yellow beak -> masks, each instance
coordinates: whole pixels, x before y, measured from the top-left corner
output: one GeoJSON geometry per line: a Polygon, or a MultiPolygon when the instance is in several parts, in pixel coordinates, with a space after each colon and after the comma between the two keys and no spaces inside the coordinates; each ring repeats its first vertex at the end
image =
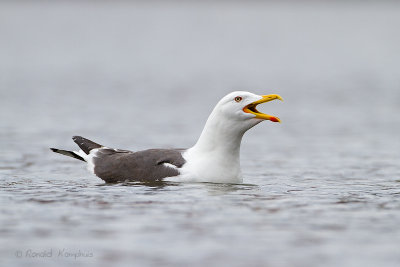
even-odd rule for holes
{"type": "Polygon", "coordinates": [[[244,112],[254,114],[258,119],[269,120],[275,122],[281,122],[279,118],[266,114],[259,112],[256,108],[257,105],[263,103],[271,101],[277,99],[283,101],[282,97],[276,94],[273,94],[269,95],[263,95],[261,100],[256,101],[251,103],[244,107],[243,110],[244,112]]]}

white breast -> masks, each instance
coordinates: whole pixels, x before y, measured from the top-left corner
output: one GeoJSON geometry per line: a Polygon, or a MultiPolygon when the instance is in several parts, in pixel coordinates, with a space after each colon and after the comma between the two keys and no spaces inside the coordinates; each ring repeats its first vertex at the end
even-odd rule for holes
{"type": "Polygon", "coordinates": [[[183,155],[183,157],[187,162],[179,169],[180,175],[176,177],[172,177],[165,179],[169,181],[192,182],[203,182],[226,183],[242,183],[243,180],[240,169],[240,162],[239,158],[232,155],[221,154],[216,151],[213,153],[198,153],[194,147],[186,151],[183,155]]]}

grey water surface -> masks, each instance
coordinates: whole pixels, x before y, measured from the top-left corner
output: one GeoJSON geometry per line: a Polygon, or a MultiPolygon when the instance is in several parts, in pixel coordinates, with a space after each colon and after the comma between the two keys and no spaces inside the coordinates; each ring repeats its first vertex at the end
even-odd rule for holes
{"type": "Polygon", "coordinates": [[[400,6],[397,2],[325,1],[212,2],[46,1],[5,1],[0,3],[0,266],[364,266],[400,266],[400,6]],[[106,184],[86,171],[82,162],[53,153],[48,148],[76,149],[71,136],[80,135],[111,147],[135,150],[150,148],[189,147],[195,143],[212,108],[221,97],[232,90],[246,90],[260,94],[279,93],[286,101],[265,103],[259,110],[281,117],[282,123],[263,122],[246,134],[242,143],[241,162],[245,184],[174,183],[156,184],[106,184]]]}

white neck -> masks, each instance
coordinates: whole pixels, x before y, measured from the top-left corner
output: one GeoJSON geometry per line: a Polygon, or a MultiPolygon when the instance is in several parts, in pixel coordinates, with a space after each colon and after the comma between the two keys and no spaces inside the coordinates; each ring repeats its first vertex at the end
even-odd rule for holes
{"type": "Polygon", "coordinates": [[[213,153],[222,154],[225,156],[229,155],[235,157],[239,158],[241,141],[244,134],[247,129],[245,130],[235,126],[223,120],[216,119],[213,112],[208,119],[200,136],[196,144],[191,148],[199,153],[213,153]]]}
{"type": "Polygon", "coordinates": [[[242,183],[240,167],[240,146],[243,135],[250,128],[242,123],[237,123],[229,119],[221,118],[221,113],[214,110],[209,117],[205,125],[200,137],[195,145],[184,154],[187,163],[184,168],[191,181],[235,183],[242,183]]]}

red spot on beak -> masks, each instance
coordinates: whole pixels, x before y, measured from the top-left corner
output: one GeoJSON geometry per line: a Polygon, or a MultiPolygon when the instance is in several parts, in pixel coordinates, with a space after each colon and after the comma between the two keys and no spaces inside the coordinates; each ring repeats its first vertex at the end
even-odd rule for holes
{"type": "Polygon", "coordinates": [[[279,120],[275,117],[271,117],[270,120],[274,122],[279,122],[279,120]]]}

